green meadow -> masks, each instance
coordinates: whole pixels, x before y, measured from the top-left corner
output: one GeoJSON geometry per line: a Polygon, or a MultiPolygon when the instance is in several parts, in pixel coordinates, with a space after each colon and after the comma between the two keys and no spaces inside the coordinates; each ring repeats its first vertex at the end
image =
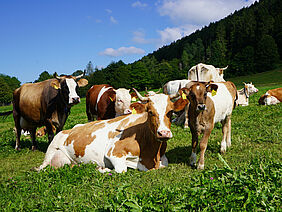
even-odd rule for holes
{"type": "MultiPolygon", "coordinates": [[[[31,140],[23,135],[21,141],[22,151],[14,150],[15,143],[14,124],[12,116],[4,120],[0,119],[0,208],[4,211],[96,211],[229,211],[282,211],[281,198],[281,185],[282,115],[282,104],[267,106],[258,105],[258,98],[269,89],[281,87],[282,83],[282,67],[273,71],[247,76],[230,79],[240,88],[243,86],[242,82],[252,82],[260,91],[250,97],[250,105],[246,107],[238,107],[234,109],[232,117],[232,145],[224,155],[219,154],[221,137],[222,137],[221,124],[216,124],[210,137],[205,157],[205,171],[199,171],[189,166],[189,157],[191,153],[191,134],[189,129],[185,129],[181,126],[172,125],[173,138],[169,140],[166,155],[169,161],[169,167],[162,169],[145,172],[129,169],[127,173],[119,174],[114,172],[103,174],[99,173],[94,164],[83,164],[72,167],[67,166],[55,170],[49,167],[40,173],[31,170],[42,164],[48,145],[47,136],[38,139],[39,145],[39,151],[31,151],[31,140]]],[[[64,129],[69,129],[79,123],[87,122],[84,97],[81,103],[73,107],[64,129]]],[[[0,111],[12,110],[12,106],[0,107],[0,111]]]]}

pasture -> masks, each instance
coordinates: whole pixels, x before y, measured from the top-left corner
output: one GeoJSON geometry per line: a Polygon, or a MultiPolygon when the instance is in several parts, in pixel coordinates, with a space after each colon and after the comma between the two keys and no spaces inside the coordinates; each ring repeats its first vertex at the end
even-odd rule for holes
{"type": "MultiPolygon", "coordinates": [[[[256,75],[230,79],[236,83],[238,89],[242,87],[241,81],[252,81],[259,90],[259,92],[250,97],[250,105],[246,107],[238,107],[233,111],[232,120],[232,145],[223,156],[219,154],[222,133],[220,124],[216,125],[210,137],[205,157],[205,171],[200,171],[193,169],[189,166],[189,157],[191,153],[191,135],[189,129],[185,129],[181,126],[172,125],[173,138],[169,140],[166,155],[169,161],[169,167],[162,169],[145,172],[129,169],[127,173],[119,174],[114,172],[102,174],[97,171],[95,165],[89,164],[76,166],[72,168],[68,166],[55,170],[49,167],[40,173],[30,170],[41,164],[48,145],[47,136],[37,138],[39,145],[39,151],[31,152],[31,139],[22,137],[21,141],[22,151],[14,151],[15,137],[13,130],[14,124],[12,116],[0,121],[0,206],[2,210],[7,211],[21,210],[26,211],[32,210],[47,211],[63,210],[80,211],[96,210],[123,211],[171,211],[194,210],[223,211],[277,211],[281,210],[281,190],[282,110],[282,105],[259,106],[257,102],[260,96],[269,89],[281,87],[282,71],[268,72],[256,75]]],[[[79,123],[87,122],[85,110],[85,97],[81,103],[73,107],[64,129],[68,129],[79,123]]],[[[0,111],[10,110],[12,106],[0,107],[0,111]]]]}

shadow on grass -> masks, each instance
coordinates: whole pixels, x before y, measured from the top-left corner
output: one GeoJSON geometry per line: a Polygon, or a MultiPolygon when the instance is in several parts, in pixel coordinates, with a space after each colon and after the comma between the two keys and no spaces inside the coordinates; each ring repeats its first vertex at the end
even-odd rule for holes
{"type": "Polygon", "coordinates": [[[188,147],[177,147],[173,149],[166,152],[165,155],[167,156],[169,163],[180,163],[189,164],[189,159],[191,152],[191,146],[186,146],[188,147]]]}

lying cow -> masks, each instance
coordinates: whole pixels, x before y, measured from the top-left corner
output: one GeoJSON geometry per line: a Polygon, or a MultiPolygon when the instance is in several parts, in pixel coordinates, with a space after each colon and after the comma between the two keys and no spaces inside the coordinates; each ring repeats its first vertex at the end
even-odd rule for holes
{"type": "Polygon", "coordinates": [[[131,110],[129,108],[131,101],[131,96],[128,90],[123,88],[115,89],[109,85],[105,84],[100,85],[94,85],[87,91],[86,98],[86,110],[88,121],[94,121],[94,117],[97,117],[97,120],[103,120],[113,118],[122,115],[131,113],[131,110]]]}
{"type": "Polygon", "coordinates": [[[46,126],[49,142],[52,141],[54,136],[53,127],[57,128],[57,132],[61,131],[70,112],[72,106],[80,102],[80,98],[76,92],[77,86],[82,87],[88,84],[86,79],[77,80],[83,76],[81,75],[76,77],[72,76],[63,76],[59,77],[55,74],[55,78],[36,83],[27,83],[16,89],[13,94],[13,111],[8,111],[9,114],[13,113],[16,130],[16,144],[15,149],[19,150],[20,146],[21,129],[31,132],[32,143],[32,148],[34,151],[37,147],[37,143],[35,139],[36,128],[42,126],[46,126]]]}
{"type": "Polygon", "coordinates": [[[218,82],[225,82],[224,78],[223,77],[223,71],[227,69],[228,67],[228,66],[224,68],[216,68],[212,65],[208,65],[201,63],[199,63],[191,68],[188,72],[188,80],[197,81],[207,82],[211,81],[218,82]]]}
{"type": "Polygon", "coordinates": [[[282,100],[282,88],[275,88],[277,89],[272,89],[267,91],[266,93],[261,96],[258,102],[261,105],[272,105],[280,103],[282,100]]]}
{"type": "Polygon", "coordinates": [[[157,169],[168,165],[168,161],[165,155],[167,144],[167,140],[172,137],[170,117],[173,111],[182,110],[186,103],[183,101],[172,103],[167,95],[163,94],[159,94],[149,97],[142,97],[138,92],[138,96],[142,102],[146,101],[146,104],[137,103],[145,112],[138,114],[132,114],[118,117],[108,120],[103,120],[76,125],[75,127],[69,130],[65,130],[57,134],[47,150],[43,164],[35,170],[41,170],[48,165],[55,167],[61,167],[66,164],[89,163],[96,163],[100,168],[101,173],[108,170],[114,168],[117,173],[126,172],[128,167],[145,171],[152,169],[157,169]]]}
{"type": "Polygon", "coordinates": [[[241,89],[237,91],[238,98],[236,102],[236,105],[247,106],[249,105],[249,99],[250,95],[251,95],[258,92],[258,90],[252,83],[252,82],[250,83],[244,83],[244,88],[241,89]]]}
{"type": "Polygon", "coordinates": [[[200,158],[198,164],[198,169],[204,169],[204,155],[207,147],[208,139],[211,133],[215,123],[221,122],[222,124],[223,137],[221,143],[221,153],[226,153],[226,148],[231,146],[231,116],[237,97],[237,91],[235,86],[232,82],[228,82],[218,83],[212,83],[212,84],[200,82],[194,82],[190,83],[184,88],[180,90],[180,93],[183,92],[187,95],[188,100],[190,101],[188,113],[189,117],[189,125],[192,136],[192,153],[190,159],[190,163],[193,167],[196,163],[196,151],[198,143],[198,137],[202,132],[203,134],[202,138],[200,142],[200,151],[201,149],[200,158]]]}

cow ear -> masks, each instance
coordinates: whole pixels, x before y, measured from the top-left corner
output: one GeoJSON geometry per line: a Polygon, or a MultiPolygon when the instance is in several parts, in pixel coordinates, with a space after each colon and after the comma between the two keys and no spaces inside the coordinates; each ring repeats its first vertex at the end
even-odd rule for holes
{"type": "Polygon", "coordinates": [[[206,88],[206,91],[209,92],[215,91],[216,92],[218,88],[218,85],[214,84],[208,84],[206,88]]]}
{"type": "Polygon", "coordinates": [[[58,89],[62,88],[60,86],[60,82],[57,80],[52,80],[50,85],[52,85],[50,86],[57,90],[58,89]]]}
{"type": "Polygon", "coordinates": [[[80,79],[81,80],[77,81],[77,83],[79,87],[83,87],[87,85],[88,84],[88,80],[86,79],[82,79],[84,78],[80,79]]]}
{"type": "Polygon", "coordinates": [[[137,112],[137,114],[145,112],[147,108],[147,104],[143,104],[138,102],[134,102],[136,103],[132,103],[130,106],[131,111],[132,109],[132,114],[134,113],[133,111],[135,111],[136,114],[137,112]]]}

